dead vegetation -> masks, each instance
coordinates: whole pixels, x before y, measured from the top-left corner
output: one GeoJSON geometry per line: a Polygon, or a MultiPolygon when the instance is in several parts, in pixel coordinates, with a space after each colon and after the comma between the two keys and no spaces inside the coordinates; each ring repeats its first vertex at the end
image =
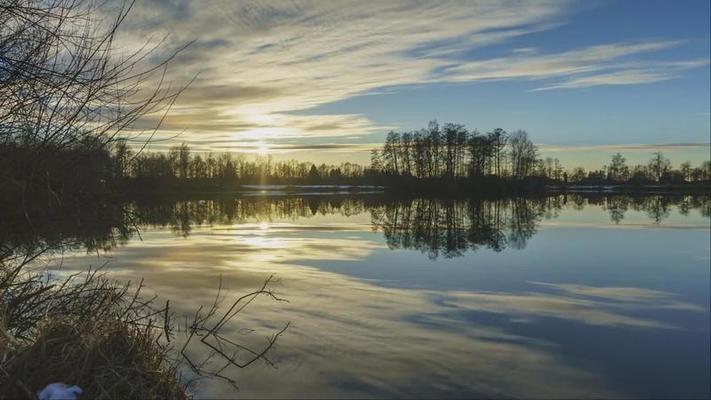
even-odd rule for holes
{"type": "Polygon", "coordinates": [[[63,382],[82,387],[85,398],[186,398],[186,388],[202,377],[222,378],[235,385],[232,368],[243,368],[261,359],[271,363],[266,357],[281,332],[267,338],[262,347],[253,348],[223,334],[223,328],[257,297],[263,295],[279,300],[269,288],[270,278],[261,289],[226,304],[227,298],[220,294],[210,309],[200,309],[183,324],[177,324],[169,303],[144,295],[142,284],[117,283],[95,270],[63,278],[30,272],[28,266],[48,250],[68,247],[65,232],[59,230],[53,240],[38,240],[38,220],[87,208],[97,196],[114,195],[129,157],[128,143],[135,145],[134,158],[148,145],[177,98],[187,85],[175,85],[165,79],[169,62],[185,47],[162,51],[161,41],[154,46],[148,43],[132,51],[121,51],[114,46],[119,28],[132,9],[133,1],[118,2],[105,9],[96,8],[108,3],[85,0],[10,0],[0,2],[0,197],[0,208],[16,210],[8,232],[0,242],[0,398],[35,398],[35,392],[50,383],[63,382]],[[17,231],[27,232],[32,244],[17,240],[17,231]],[[204,359],[196,360],[195,354],[205,355],[204,359]]]}
{"type": "Polygon", "coordinates": [[[80,386],[84,392],[82,398],[102,399],[125,398],[188,398],[191,385],[204,378],[223,379],[236,387],[237,382],[230,372],[235,368],[244,368],[260,360],[270,365],[275,365],[266,357],[288,325],[265,340],[263,347],[254,348],[241,344],[236,338],[224,336],[222,329],[260,295],[281,301],[270,288],[272,278],[267,279],[262,287],[225,304],[226,297],[220,289],[211,307],[198,309],[191,317],[179,318],[172,312],[168,301],[159,305],[156,296],[143,296],[143,285],[120,284],[107,278],[100,270],[92,270],[60,280],[24,270],[34,257],[8,257],[0,262],[0,398],[35,398],[36,392],[51,383],[62,382],[80,386]],[[195,354],[202,354],[198,361],[195,354]]]}

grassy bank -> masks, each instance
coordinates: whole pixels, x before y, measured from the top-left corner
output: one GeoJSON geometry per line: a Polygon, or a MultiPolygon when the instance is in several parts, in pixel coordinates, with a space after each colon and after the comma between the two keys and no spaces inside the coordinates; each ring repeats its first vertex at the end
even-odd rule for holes
{"type": "Polygon", "coordinates": [[[262,348],[248,348],[234,339],[222,336],[220,330],[261,294],[280,301],[269,288],[271,278],[267,279],[262,287],[227,304],[224,312],[220,311],[224,299],[219,291],[212,307],[198,310],[179,327],[173,321],[177,319],[170,310],[169,301],[159,305],[155,297],[143,297],[141,284],[134,286],[113,281],[95,270],[73,275],[62,280],[27,271],[27,267],[40,253],[18,257],[0,249],[0,399],[35,399],[37,392],[49,384],[57,382],[79,386],[83,392],[80,398],[103,399],[128,398],[152,399],[157,398],[185,399],[190,397],[189,387],[197,381],[205,378],[220,379],[237,386],[227,367],[243,368],[258,360],[273,365],[266,356],[288,324],[280,331],[268,337],[262,348]],[[197,347],[203,359],[191,359],[188,353],[197,347]],[[181,376],[181,371],[187,373],[187,377],[181,376]]]}
{"type": "Polygon", "coordinates": [[[179,365],[165,339],[170,334],[160,315],[165,315],[168,311],[154,308],[151,302],[141,298],[139,290],[131,291],[128,285],[122,286],[94,272],[73,276],[59,282],[48,281],[37,274],[24,272],[22,261],[15,265],[11,262],[1,263],[0,290],[0,398],[36,398],[36,393],[50,383],[61,382],[79,386],[83,391],[82,398],[187,398],[186,387],[178,381],[176,372],[179,365]]]}

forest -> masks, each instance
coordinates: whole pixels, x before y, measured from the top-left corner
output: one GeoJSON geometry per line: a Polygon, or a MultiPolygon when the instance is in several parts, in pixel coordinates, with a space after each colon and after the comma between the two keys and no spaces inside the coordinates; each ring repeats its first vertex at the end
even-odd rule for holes
{"type": "Polygon", "coordinates": [[[185,144],[172,147],[168,152],[144,152],[135,156],[123,141],[115,142],[112,153],[106,156],[107,171],[113,171],[112,178],[125,180],[132,188],[178,185],[191,185],[195,187],[233,188],[241,184],[328,183],[375,184],[389,186],[413,186],[440,183],[473,186],[486,191],[486,185],[519,184],[539,186],[554,185],[687,185],[708,183],[711,178],[711,162],[707,161],[695,167],[688,161],[676,167],[660,152],[653,153],[647,164],[629,165],[621,153],[614,154],[609,163],[596,170],[586,171],[583,167],[565,168],[558,159],[548,157],[542,158],[526,132],[519,130],[510,134],[500,128],[482,135],[477,130],[469,131],[461,124],[447,123],[441,126],[434,120],[427,128],[413,132],[389,132],[382,148],[371,150],[371,165],[365,166],[349,162],[333,165],[294,160],[274,161],[271,156],[258,156],[250,159],[241,154],[223,153],[195,153],[185,144]]]}
{"type": "Polygon", "coordinates": [[[587,171],[581,167],[565,168],[558,159],[540,156],[537,147],[529,137],[526,131],[520,130],[511,133],[499,128],[481,135],[477,130],[467,130],[463,124],[446,123],[440,126],[436,121],[431,121],[428,128],[410,132],[389,132],[382,149],[372,150],[371,173],[388,177],[393,181],[398,179],[465,181],[481,184],[483,179],[519,182],[524,181],[534,181],[540,184],[606,185],[613,184],[681,184],[708,182],[711,178],[711,162],[707,160],[697,167],[692,167],[691,162],[685,162],[675,168],[661,152],[654,153],[645,165],[628,165],[624,156],[619,153],[613,155],[610,163],[597,170],[587,171]]]}
{"type": "Polygon", "coordinates": [[[135,151],[121,138],[99,146],[87,140],[63,148],[50,144],[37,148],[11,142],[0,145],[0,165],[5,181],[18,186],[25,198],[36,198],[38,193],[32,194],[32,188],[41,189],[39,194],[46,197],[48,189],[57,197],[81,193],[112,194],[191,190],[206,191],[234,190],[245,184],[355,184],[428,189],[433,185],[444,185],[484,191],[504,186],[511,191],[583,186],[621,185],[632,188],[644,185],[691,187],[707,186],[711,177],[711,162],[707,161],[696,167],[687,161],[675,167],[661,152],[653,153],[646,164],[630,165],[621,153],[614,154],[609,163],[596,170],[586,171],[583,167],[566,168],[555,158],[541,156],[526,132],[520,130],[510,134],[500,128],[482,135],[475,130],[469,131],[460,124],[447,123],[441,126],[433,121],[427,129],[403,133],[389,132],[382,148],[371,151],[371,164],[367,166],[346,162],[336,165],[294,160],[275,160],[270,156],[247,157],[241,154],[193,152],[187,144],[175,145],[166,152],[135,151]],[[38,165],[30,162],[38,157],[43,161],[38,165]]]}

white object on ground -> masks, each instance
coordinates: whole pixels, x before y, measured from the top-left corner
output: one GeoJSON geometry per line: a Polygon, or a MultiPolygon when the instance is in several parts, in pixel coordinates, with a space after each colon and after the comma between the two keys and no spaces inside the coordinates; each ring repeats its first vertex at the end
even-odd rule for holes
{"type": "Polygon", "coordinates": [[[48,385],[43,389],[37,393],[38,400],[76,400],[78,395],[81,395],[83,391],[81,388],[75,385],[71,387],[63,383],[53,383],[48,385]]]}

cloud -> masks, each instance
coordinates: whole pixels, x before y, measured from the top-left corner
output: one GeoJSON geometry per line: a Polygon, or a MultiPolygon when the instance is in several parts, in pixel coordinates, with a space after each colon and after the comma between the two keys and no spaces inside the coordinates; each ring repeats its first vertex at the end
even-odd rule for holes
{"type": "Polygon", "coordinates": [[[664,143],[660,144],[614,144],[596,145],[574,146],[554,146],[543,144],[538,145],[543,152],[581,152],[604,151],[641,151],[645,152],[664,151],[668,151],[684,149],[702,149],[711,147],[711,143],[664,143]]]}
{"type": "Polygon", "coordinates": [[[260,101],[286,95],[285,89],[280,87],[254,86],[244,86],[237,84],[217,84],[192,87],[188,87],[180,96],[182,102],[193,104],[203,108],[214,105],[221,106],[230,106],[237,103],[260,101]]]}
{"type": "Polygon", "coordinates": [[[438,83],[464,83],[491,80],[537,80],[545,83],[537,90],[568,89],[604,85],[640,84],[675,78],[685,70],[708,64],[708,60],[683,60],[664,63],[629,59],[640,54],[650,54],[681,45],[681,41],[652,41],[632,43],[610,43],[548,54],[541,48],[514,48],[503,56],[484,58],[476,51],[489,46],[506,44],[517,37],[554,28],[562,24],[571,7],[566,1],[478,1],[474,2],[356,1],[267,1],[235,2],[229,1],[193,2],[186,0],[162,0],[138,4],[119,40],[119,46],[128,51],[139,48],[149,38],[167,37],[164,53],[191,41],[196,41],[175,59],[167,76],[171,82],[184,83],[199,75],[179,100],[158,136],[171,137],[180,132],[186,132],[179,140],[212,140],[216,134],[242,140],[354,136],[386,130],[363,115],[306,115],[314,107],[361,95],[390,90],[401,86],[438,83]]]}
{"type": "MultiPolygon", "coordinates": [[[[299,153],[313,151],[317,151],[320,153],[369,153],[372,149],[377,148],[382,145],[379,143],[328,143],[306,144],[272,143],[266,142],[270,154],[287,156],[292,153],[299,153]]],[[[201,139],[185,140],[181,141],[187,144],[196,152],[207,152],[211,151],[241,153],[256,153],[261,152],[261,148],[265,145],[265,141],[236,141],[228,137],[221,139],[213,139],[205,140],[201,139]]],[[[151,150],[166,150],[175,144],[172,142],[166,141],[166,142],[154,144],[151,150]]]]}
{"type": "Polygon", "coordinates": [[[611,62],[620,58],[641,53],[661,50],[680,44],[674,41],[662,41],[642,43],[619,43],[595,46],[558,53],[550,54],[540,54],[534,50],[522,53],[514,52],[512,56],[458,64],[446,70],[445,80],[464,81],[511,79],[546,79],[556,77],[574,75],[603,70],[615,67],[611,62]]]}
{"type": "Polygon", "coordinates": [[[709,64],[709,59],[692,62],[667,63],[656,69],[631,69],[570,78],[559,83],[548,86],[535,89],[532,91],[538,91],[558,89],[569,89],[608,85],[628,85],[648,83],[663,81],[677,78],[680,76],[680,72],[686,69],[701,67],[709,64]]]}
{"type": "Polygon", "coordinates": [[[168,120],[163,128],[168,136],[176,130],[186,130],[186,136],[204,137],[213,132],[232,133],[235,139],[330,136],[350,136],[384,129],[364,117],[323,115],[295,116],[293,112],[394,86],[434,82],[433,71],[448,65],[451,59],[465,51],[503,42],[517,36],[552,27],[554,19],[564,11],[565,4],[557,2],[500,2],[483,1],[470,3],[393,1],[385,2],[342,1],[324,2],[296,1],[211,2],[207,4],[177,0],[138,3],[119,44],[128,51],[138,48],[149,37],[158,38],[168,35],[166,49],[176,48],[192,40],[197,41],[177,57],[169,72],[169,79],[174,82],[187,82],[199,72],[199,77],[179,100],[176,108],[182,115],[168,120]]]}
{"type": "Polygon", "coordinates": [[[661,73],[638,70],[630,70],[626,71],[618,71],[614,72],[574,78],[566,80],[561,83],[550,86],[534,89],[534,91],[538,91],[558,89],[565,89],[580,88],[605,85],[627,85],[656,82],[675,78],[678,76],[661,73]]]}
{"type": "Polygon", "coordinates": [[[534,48],[514,49],[510,56],[481,61],[466,62],[444,69],[441,77],[442,81],[453,81],[468,82],[482,80],[506,80],[510,79],[545,80],[552,82],[547,86],[536,88],[531,91],[581,88],[606,85],[631,85],[655,82],[678,78],[684,70],[707,66],[710,59],[704,59],[664,62],[648,61],[628,61],[629,57],[638,54],[656,52],[681,45],[683,41],[655,41],[636,43],[618,43],[599,45],[552,54],[541,54],[539,49],[534,48]]]}

